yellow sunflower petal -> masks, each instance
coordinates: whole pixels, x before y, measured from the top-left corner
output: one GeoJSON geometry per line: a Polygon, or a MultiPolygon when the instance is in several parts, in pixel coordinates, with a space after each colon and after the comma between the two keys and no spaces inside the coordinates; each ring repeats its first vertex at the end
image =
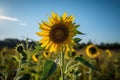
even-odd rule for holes
{"type": "Polygon", "coordinates": [[[44,41],[43,44],[40,46],[43,47],[47,46],[47,45],[50,41],[51,40],[46,40],[44,44],[44,41]]]}
{"type": "Polygon", "coordinates": [[[50,52],[54,52],[54,49],[55,45],[56,44],[52,43],[50,48],[50,52]]]}
{"type": "Polygon", "coordinates": [[[48,17],[49,23],[54,24],[54,20],[50,17],[48,17]]]}
{"type": "Polygon", "coordinates": [[[69,16],[66,18],[66,22],[71,22],[75,19],[74,18],[73,16],[69,16]]]}
{"type": "Polygon", "coordinates": [[[62,16],[62,19],[65,20],[67,16],[67,15],[66,11],[62,16]]]}
{"type": "Polygon", "coordinates": [[[69,21],[73,21],[74,19],[74,17],[73,16],[69,16],[68,19],[69,21]]]}
{"type": "Polygon", "coordinates": [[[58,47],[57,49],[58,45],[56,44],[55,43],[54,49],[54,53],[57,53],[58,49],[57,51],[58,47]]]}
{"type": "Polygon", "coordinates": [[[69,45],[67,43],[66,45],[66,51],[70,51],[71,50],[69,45]]]}
{"type": "Polygon", "coordinates": [[[49,37],[43,37],[40,41],[40,43],[43,43],[47,41],[48,39],[49,41],[49,37]]]}
{"type": "Polygon", "coordinates": [[[56,24],[60,22],[60,18],[57,13],[56,15],[53,11],[52,13],[52,18],[49,17],[49,21],[53,24],[56,24]]]}
{"type": "Polygon", "coordinates": [[[54,19],[55,22],[58,23],[60,22],[60,17],[56,14],[56,15],[54,19]]]}
{"type": "Polygon", "coordinates": [[[52,25],[53,24],[43,21],[41,22],[46,26],[51,27],[52,25]]]}
{"type": "Polygon", "coordinates": [[[51,46],[52,42],[51,40],[46,47],[47,50],[50,46],[51,46]]]}
{"type": "Polygon", "coordinates": [[[56,15],[53,11],[52,13],[52,18],[55,18],[55,14],[56,15]]]}
{"type": "Polygon", "coordinates": [[[35,33],[39,36],[48,36],[50,34],[47,32],[37,32],[35,33]]]}
{"type": "Polygon", "coordinates": [[[39,24],[40,28],[40,29],[45,30],[50,30],[50,27],[44,24],[39,24]]]}

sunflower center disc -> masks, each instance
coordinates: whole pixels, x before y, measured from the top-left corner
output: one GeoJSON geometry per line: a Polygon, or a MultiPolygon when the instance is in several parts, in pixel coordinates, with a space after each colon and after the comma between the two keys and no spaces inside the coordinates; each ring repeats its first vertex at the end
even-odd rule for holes
{"type": "Polygon", "coordinates": [[[53,25],[51,30],[50,33],[50,38],[53,42],[57,43],[61,43],[65,41],[67,39],[68,35],[68,28],[65,26],[61,24],[55,24],[57,25],[53,25]]]}
{"type": "Polygon", "coordinates": [[[90,48],[90,50],[91,54],[95,54],[97,52],[96,48],[90,48]]]}
{"type": "Polygon", "coordinates": [[[48,55],[48,52],[46,52],[46,55],[48,55]]]}
{"type": "Polygon", "coordinates": [[[74,52],[72,52],[72,56],[74,57],[76,53],[74,52]]]}

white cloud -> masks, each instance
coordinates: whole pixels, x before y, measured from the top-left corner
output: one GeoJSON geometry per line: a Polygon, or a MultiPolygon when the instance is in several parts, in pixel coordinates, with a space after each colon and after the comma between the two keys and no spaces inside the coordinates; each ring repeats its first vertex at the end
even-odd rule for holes
{"type": "Polygon", "coordinates": [[[23,21],[17,18],[5,16],[0,16],[0,20],[2,20],[13,21],[17,22],[17,23],[22,26],[26,26],[29,25],[23,22],[20,21],[23,21]]]}
{"type": "Polygon", "coordinates": [[[0,19],[5,20],[14,21],[18,21],[18,19],[16,18],[5,16],[0,16],[0,19]]]}

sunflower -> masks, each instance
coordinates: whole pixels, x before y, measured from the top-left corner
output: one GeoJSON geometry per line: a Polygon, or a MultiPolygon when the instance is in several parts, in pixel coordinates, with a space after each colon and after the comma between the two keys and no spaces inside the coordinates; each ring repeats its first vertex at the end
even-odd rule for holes
{"type": "Polygon", "coordinates": [[[65,58],[67,59],[74,58],[76,55],[76,51],[73,49],[70,51],[65,52],[65,58]]]}
{"type": "Polygon", "coordinates": [[[50,57],[50,53],[47,52],[49,51],[44,51],[43,54],[45,58],[49,58],[50,57]]]}
{"type": "Polygon", "coordinates": [[[38,62],[38,59],[37,59],[35,54],[32,55],[32,59],[34,62],[38,62]]]}
{"type": "Polygon", "coordinates": [[[100,53],[99,49],[94,45],[90,45],[86,47],[86,54],[88,57],[93,58],[97,57],[100,53]]]}
{"type": "Polygon", "coordinates": [[[21,44],[21,43],[17,45],[15,49],[17,51],[15,52],[21,53],[25,50],[23,44],[21,44]]]}
{"type": "Polygon", "coordinates": [[[106,49],[105,52],[109,58],[110,56],[111,58],[112,54],[111,51],[108,49],[106,49]]]}
{"type": "Polygon", "coordinates": [[[102,53],[104,51],[101,49],[99,49],[99,52],[102,53]]]}
{"type": "Polygon", "coordinates": [[[39,32],[35,33],[39,36],[42,36],[42,38],[39,42],[43,44],[41,46],[46,48],[44,49],[47,49],[51,52],[57,53],[57,52],[61,51],[63,46],[67,48],[67,50],[73,49],[72,48],[74,44],[75,44],[73,40],[73,36],[75,35],[73,30],[74,30],[76,25],[73,23],[74,18],[72,17],[74,16],[67,16],[67,13],[64,13],[61,17],[56,14],[57,13],[52,12],[52,17],[48,17],[49,21],[48,22],[42,21],[43,22],[39,24],[41,31],[42,32],[39,32]]]}

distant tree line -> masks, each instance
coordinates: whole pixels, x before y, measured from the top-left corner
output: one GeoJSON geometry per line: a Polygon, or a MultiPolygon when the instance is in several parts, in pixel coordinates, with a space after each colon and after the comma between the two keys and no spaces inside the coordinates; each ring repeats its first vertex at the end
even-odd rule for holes
{"type": "MultiPolygon", "coordinates": [[[[26,40],[12,39],[3,39],[5,40],[0,40],[0,49],[4,48],[5,47],[11,48],[15,48],[17,44],[22,43],[25,45],[26,45],[26,42],[27,38],[26,40]]],[[[120,49],[120,43],[114,42],[116,43],[102,43],[98,45],[98,44],[96,44],[97,46],[98,47],[102,49],[120,49]]],[[[77,46],[75,46],[76,49],[80,49],[85,47],[90,44],[92,44],[92,42],[90,41],[86,43],[77,43],[77,46]]],[[[33,49],[36,44],[36,41],[30,41],[28,42],[30,46],[31,44],[33,47],[33,49]]]]}
{"type": "MultiPolygon", "coordinates": [[[[17,44],[23,43],[22,44],[26,45],[26,40],[13,39],[3,39],[5,40],[0,40],[0,49],[4,48],[5,47],[10,48],[14,48],[18,45],[17,44]]],[[[28,41],[28,44],[35,46],[35,43],[37,42],[33,41],[28,41]]]]}

